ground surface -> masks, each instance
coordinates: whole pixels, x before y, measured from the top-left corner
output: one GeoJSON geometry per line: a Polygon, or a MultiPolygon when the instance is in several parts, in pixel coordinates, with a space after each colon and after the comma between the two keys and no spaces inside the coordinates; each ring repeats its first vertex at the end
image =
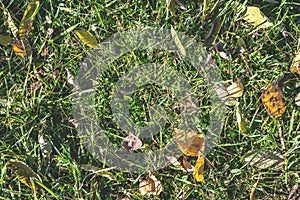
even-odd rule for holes
{"type": "MultiPolygon", "coordinates": [[[[288,71],[294,56],[300,46],[300,4],[295,1],[284,1],[277,3],[270,1],[248,1],[246,5],[258,6],[274,25],[270,28],[257,30],[251,25],[245,22],[230,1],[221,1],[209,6],[204,19],[202,1],[182,1],[187,10],[175,9],[174,16],[167,12],[165,1],[133,1],[125,3],[121,1],[77,1],[69,0],[59,4],[55,1],[48,0],[41,2],[41,8],[35,18],[32,29],[27,38],[32,47],[32,55],[27,57],[17,56],[10,46],[0,46],[0,164],[2,169],[0,179],[0,199],[32,199],[32,189],[19,182],[14,173],[9,169],[4,167],[8,160],[17,159],[24,162],[40,175],[44,185],[48,188],[60,199],[113,199],[127,197],[134,199],[143,199],[138,193],[139,181],[147,176],[115,170],[109,170],[115,180],[83,170],[81,165],[90,164],[104,169],[108,167],[94,159],[80,144],[80,139],[72,122],[72,86],[68,83],[66,68],[74,74],[80,69],[80,63],[91,49],[83,44],[75,34],[75,30],[82,29],[89,31],[100,42],[119,31],[132,28],[150,26],[176,29],[194,38],[200,43],[205,42],[208,52],[212,54],[221,72],[222,79],[228,81],[241,76],[246,92],[239,100],[239,107],[246,123],[248,132],[241,132],[236,121],[236,106],[227,106],[225,124],[219,142],[208,155],[204,173],[205,183],[196,183],[191,174],[185,174],[179,169],[171,165],[152,173],[162,182],[163,191],[157,198],[164,199],[176,199],[180,196],[189,199],[248,199],[254,184],[258,182],[255,192],[256,199],[286,199],[293,186],[299,184],[300,154],[299,146],[300,120],[300,108],[296,106],[293,99],[296,94],[295,85],[299,83],[300,77],[288,71]],[[265,88],[283,74],[287,74],[289,79],[283,88],[286,111],[282,117],[274,118],[269,116],[261,102],[260,97],[265,88]],[[246,153],[252,150],[259,152],[268,149],[286,156],[282,168],[274,167],[263,169],[245,162],[246,153]],[[51,142],[52,150],[47,158],[42,157],[38,137],[40,132],[51,142]],[[215,44],[220,42],[231,56],[228,61],[216,53],[215,44]],[[206,40],[213,25],[220,28],[215,39],[206,40]],[[38,80],[42,86],[34,90],[34,85],[38,80]],[[38,70],[43,70],[44,75],[36,76],[38,70]],[[217,17],[222,22],[220,27],[216,22],[217,17]],[[52,76],[56,70],[58,76],[52,76]],[[245,49],[241,55],[241,47],[245,49]]],[[[125,56],[112,65],[111,70],[100,80],[97,97],[99,106],[97,111],[103,125],[114,142],[121,144],[120,136],[125,137],[125,133],[118,130],[112,122],[110,110],[111,96],[110,92],[118,80],[132,65],[156,61],[178,69],[192,84],[202,104],[203,114],[199,123],[199,129],[207,127],[207,114],[209,110],[202,78],[195,70],[188,67],[178,67],[179,59],[163,51],[141,50],[125,56]]],[[[147,106],[157,101],[166,107],[169,115],[176,119],[177,114],[168,98],[168,92],[159,87],[147,86],[131,98],[130,112],[134,121],[143,125],[147,119],[147,106]]],[[[28,1],[3,1],[3,5],[11,14],[16,24],[20,23],[28,1]]],[[[159,135],[151,139],[143,141],[146,145],[139,151],[146,151],[157,148],[161,145],[159,135]]],[[[5,18],[1,12],[0,32],[12,36],[9,28],[4,24],[5,18]]],[[[36,194],[39,199],[53,198],[49,191],[41,190],[36,194]]],[[[164,143],[173,137],[170,124],[163,134],[164,143]]],[[[194,164],[196,159],[191,158],[190,162],[194,164]]]]}

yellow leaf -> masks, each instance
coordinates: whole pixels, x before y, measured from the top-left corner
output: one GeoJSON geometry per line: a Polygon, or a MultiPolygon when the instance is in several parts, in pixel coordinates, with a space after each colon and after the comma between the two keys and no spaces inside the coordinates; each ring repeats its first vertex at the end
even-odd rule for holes
{"type": "Polygon", "coordinates": [[[272,24],[274,23],[269,22],[267,17],[262,13],[258,7],[252,6],[247,6],[246,8],[246,12],[244,17],[242,18],[249,23],[253,24],[254,26],[258,26],[258,28],[267,28],[274,25],[272,24]]]}
{"type": "Polygon", "coordinates": [[[23,15],[23,17],[20,24],[19,28],[19,32],[18,32],[20,37],[24,40],[26,39],[29,32],[32,26],[32,21],[33,21],[35,16],[38,12],[39,7],[40,3],[39,1],[36,1],[29,3],[23,15]]]}
{"type": "Polygon", "coordinates": [[[91,48],[96,48],[98,47],[98,43],[97,41],[90,33],[83,30],[79,30],[75,32],[75,33],[83,43],[91,48]]]}
{"type": "Polygon", "coordinates": [[[6,166],[12,166],[14,169],[17,175],[20,182],[26,185],[30,188],[33,189],[33,186],[31,182],[32,180],[37,179],[41,182],[43,182],[42,181],[39,175],[33,171],[30,167],[23,162],[19,161],[11,161],[7,162],[6,166]]]}
{"type": "Polygon", "coordinates": [[[178,37],[177,33],[173,27],[172,25],[171,28],[171,33],[172,37],[174,40],[176,45],[184,59],[185,56],[186,58],[186,52],[185,48],[181,42],[179,37],[178,37]]]}
{"type": "Polygon", "coordinates": [[[204,167],[205,159],[204,157],[200,157],[196,162],[196,164],[194,170],[194,177],[197,182],[205,183],[203,182],[205,182],[204,177],[204,167]]]}
{"type": "Polygon", "coordinates": [[[12,38],[8,35],[0,35],[0,44],[3,45],[8,45],[12,44],[12,38]]]}

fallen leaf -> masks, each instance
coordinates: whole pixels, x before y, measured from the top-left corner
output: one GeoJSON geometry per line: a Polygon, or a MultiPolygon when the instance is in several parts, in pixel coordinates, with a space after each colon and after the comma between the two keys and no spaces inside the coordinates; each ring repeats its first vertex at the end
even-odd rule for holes
{"type": "Polygon", "coordinates": [[[184,155],[189,156],[200,156],[204,154],[205,144],[205,139],[204,135],[200,134],[199,134],[194,131],[185,132],[185,131],[174,128],[174,133],[176,141],[177,144],[179,148],[183,153],[184,155]]]}
{"type": "Polygon", "coordinates": [[[173,26],[171,26],[171,34],[174,41],[181,54],[183,57],[183,58],[186,57],[186,52],[185,48],[181,42],[180,38],[179,38],[177,33],[175,29],[174,30],[173,26]]]}
{"type": "Polygon", "coordinates": [[[189,173],[193,173],[195,168],[192,164],[188,161],[186,156],[184,156],[182,162],[184,167],[189,173]]]}
{"type": "Polygon", "coordinates": [[[91,48],[96,48],[98,47],[98,43],[96,39],[96,38],[93,37],[89,32],[82,30],[77,30],[75,33],[83,43],[91,48]]]}
{"type": "Polygon", "coordinates": [[[197,159],[194,170],[194,177],[197,182],[205,183],[203,182],[205,182],[204,177],[204,168],[205,158],[203,157],[201,157],[197,159]]]}
{"type": "Polygon", "coordinates": [[[290,71],[294,73],[298,73],[300,76],[300,49],[299,49],[294,58],[290,68],[290,71]]]}
{"type": "Polygon", "coordinates": [[[298,106],[300,106],[300,93],[298,93],[295,97],[295,104],[298,106]]]}
{"type": "Polygon", "coordinates": [[[36,14],[38,13],[40,2],[38,1],[34,1],[30,3],[29,3],[23,15],[23,17],[20,23],[19,30],[18,32],[20,37],[24,40],[26,39],[29,32],[32,26],[32,23],[36,14]]]}
{"type": "Polygon", "coordinates": [[[12,38],[8,35],[0,35],[0,45],[5,45],[6,46],[12,44],[12,38]]]}
{"type": "Polygon", "coordinates": [[[19,161],[14,161],[12,160],[8,162],[7,161],[6,165],[9,169],[11,165],[14,168],[12,168],[16,173],[20,182],[26,185],[30,188],[33,189],[33,185],[32,185],[31,181],[35,179],[39,180],[41,183],[42,181],[39,175],[33,171],[30,167],[23,162],[19,161]]]}
{"type": "Polygon", "coordinates": [[[74,76],[68,68],[65,68],[65,69],[67,73],[67,81],[70,85],[76,89],[79,89],[79,85],[78,85],[77,81],[76,81],[74,76]]]}
{"type": "Polygon", "coordinates": [[[140,182],[139,187],[139,193],[144,196],[148,194],[155,196],[158,196],[162,191],[162,186],[160,181],[153,175],[152,175],[146,179],[140,182]]]}
{"type": "Polygon", "coordinates": [[[272,168],[281,169],[284,163],[284,159],[283,156],[276,152],[266,149],[268,150],[261,150],[259,153],[257,150],[249,151],[245,156],[245,162],[249,163],[251,166],[255,166],[261,169],[266,169],[272,167],[272,168]]]}
{"type": "Polygon", "coordinates": [[[247,129],[248,131],[247,127],[245,119],[244,119],[240,110],[238,106],[236,109],[236,114],[237,122],[239,127],[239,131],[243,133],[247,133],[247,129]]]}
{"type": "Polygon", "coordinates": [[[38,141],[40,145],[41,151],[43,157],[46,158],[50,155],[50,153],[52,150],[52,146],[48,139],[43,135],[45,134],[39,133],[38,136],[38,141]]]}
{"type": "Polygon", "coordinates": [[[113,181],[117,181],[117,178],[111,173],[107,171],[113,169],[113,168],[102,169],[98,167],[88,164],[83,164],[82,163],[81,168],[84,170],[98,175],[106,178],[113,181]]]}
{"type": "Polygon", "coordinates": [[[228,89],[226,89],[228,93],[228,98],[238,98],[242,96],[244,91],[244,87],[240,79],[238,78],[236,79],[235,79],[231,85],[226,88],[228,89]]]}
{"type": "Polygon", "coordinates": [[[275,117],[278,117],[283,115],[286,109],[284,101],[283,100],[281,87],[280,89],[279,84],[277,80],[276,82],[274,82],[263,92],[262,96],[262,100],[263,104],[266,109],[268,114],[275,117]]]}
{"type": "Polygon", "coordinates": [[[24,41],[20,40],[16,40],[15,42],[14,40],[13,46],[13,50],[17,55],[22,56],[29,56],[27,55],[31,54],[31,46],[25,39],[24,41]]]}
{"type": "Polygon", "coordinates": [[[243,18],[244,20],[253,25],[258,27],[259,28],[267,28],[273,26],[273,23],[269,22],[267,17],[263,14],[259,8],[254,6],[248,6],[244,9],[246,9],[246,12],[243,18]]]}
{"type": "Polygon", "coordinates": [[[287,200],[299,200],[300,196],[299,186],[297,183],[296,186],[295,184],[289,193],[287,200]]]}
{"type": "Polygon", "coordinates": [[[250,191],[249,200],[255,200],[255,192],[258,185],[259,179],[257,181],[252,187],[250,191]]]}
{"type": "Polygon", "coordinates": [[[138,137],[131,134],[127,136],[122,142],[122,146],[124,149],[129,151],[132,152],[138,149],[142,146],[142,142],[138,137]]]}

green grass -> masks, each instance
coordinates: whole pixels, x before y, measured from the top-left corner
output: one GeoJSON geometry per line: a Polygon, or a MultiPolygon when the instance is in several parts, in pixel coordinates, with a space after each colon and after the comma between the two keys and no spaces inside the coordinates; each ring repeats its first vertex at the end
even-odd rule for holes
{"type": "MultiPolygon", "coordinates": [[[[300,4],[295,1],[283,1],[277,4],[266,1],[248,1],[247,5],[258,6],[275,26],[268,29],[256,31],[254,27],[241,20],[241,16],[227,1],[217,1],[215,7],[209,6],[207,18],[203,19],[203,1],[182,1],[188,11],[177,9],[175,15],[167,17],[165,1],[147,1],[135,0],[129,3],[121,1],[79,1],[70,0],[60,4],[56,1],[46,0],[41,3],[41,8],[34,21],[28,40],[33,50],[32,57],[21,57],[16,55],[10,46],[0,46],[0,165],[2,169],[0,179],[0,199],[29,199],[33,198],[31,189],[18,181],[14,173],[4,167],[6,162],[13,158],[23,161],[41,176],[44,185],[48,188],[60,199],[116,199],[128,196],[134,199],[143,199],[138,194],[139,180],[145,178],[147,174],[142,175],[114,170],[110,170],[116,181],[82,170],[80,166],[87,163],[104,169],[109,167],[98,161],[80,145],[80,139],[75,128],[70,121],[72,117],[72,87],[67,82],[67,75],[65,68],[76,74],[80,67],[80,63],[91,50],[82,44],[74,33],[78,29],[89,30],[100,42],[121,30],[147,26],[162,27],[170,29],[172,25],[175,29],[195,38],[200,43],[204,42],[217,16],[223,22],[215,42],[222,42],[232,58],[228,61],[220,57],[213,44],[207,47],[216,60],[224,81],[243,76],[242,80],[246,91],[240,101],[240,109],[248,125],[248,133],[239,132],[234,107],[227,107],[224,127],[219,142],[206,157],[213,165],[206,163],[204,176],[206,183],[195,183],[192,175],[185,173],[171,165],[152,173],[162,182],[163,189],[159,199],[177,199],[179,194],[183,194],[188,199],[248,199],[251,188],[259,180],[255,193],[256,199],[286,199],[292,187],[300,182],[299,174],[300,164],[299,136],[300,130],[300,108],[292,101],[296,93],[294,84],[299,84],[299,76],[288,72],[295,52],[300,48],[300,4]],[[282,74],[287,74],[290,78],[283,88],[287,109],[284,115],[277,119],[269,117],[261,102],[260,97],[264,89],[282,74]],[[245,154],[250,150],[263,150],[268,148],[282,154],[290,152],[286,158],[283,169],[260,169],[245,162],[245,154]],[[51,141],[52,151],[47,160],[42,157],[38,141],[38,133],[42,133],[51,141]],[[50,71],[36,79],[34,72],[45,67],[50,71]],[[34,92],[29,86],[39,80],[43,86],[34,92]],[[240,56],[238,43],[243,41],[245,52],[240,56]],[[44,48],[48,48],[48,53],[45,57],[40,54],[44,48]],[[59,70],[58,77],[53,78],[52,73],[59,70]],[[47,32],[50,28],[54,30],[51,36],[47,32]]],[[[153,62],[163,63],[177,70],[188,79],[203,105],[203,116],[209,111],[203,79],[195,70],[181,64],[180,59],[163,51],[148,49],[134,52],[124,56],[110,66],[110,71],[100,78],[97,92],[98,114],[111,139],[119,145],[121,140],[113,135],[125,137],[125,133],[119,130],[113,122],[110,109],[111,99],[111,92],[119,79],[129,71],[131,65],[153,62]]],[[[131,98],[130,109],[132,120],[138,124],[144,124],[149,120],[147,107],[160,102],[174,121],[169,123],[162,138],[164,144],[173,137],[171,124],[178,119],[178,110],[173,109],[175,98],[160,86],[147,86],[138,91],[131,98]]],[[[3,2],[18,26],[28,2],[14,0],[3,2]]],[[[140,151],[156,150],[162,144],[160,136],[156,135],[153,139],[142,140],[148,145],[140,151]]],[[[12,35],[4,23],[4,16],[0,11],[0,33],[12,35]]],[[[51,194],[45,190],[39,190],[36,196],[40,199],[52,199],[51,194]]],[[[200,120],[199,128],[207,127],[206,120],[200,120]]],[[[195,163],[195,158],[190,158],[191,162],[195,163]]]]}

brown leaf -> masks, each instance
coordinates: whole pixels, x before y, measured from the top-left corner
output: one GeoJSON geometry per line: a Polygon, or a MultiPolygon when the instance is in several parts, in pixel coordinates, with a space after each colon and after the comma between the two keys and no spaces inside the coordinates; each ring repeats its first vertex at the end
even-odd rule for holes
{"type": "Polygon", "coordinates": [[[196,168],[188,161],[186,156],[184,156],[182,162],[184,167],[188,172],[193,173],[194,172],[194,168],[196,168]]]}
{"type": "Polygon", "coordinates": [[[162,186],[160,181],[153,175],[152,175],[146,179],[140,182],[139,187],[139,193],[144,196],[145,195],[149,194],[151,195],[158,196],[162,191],[162,186]]]}
{"type": "Polygon", "coordinates": [[[131,152],[136,150],[140,148],[142,145],[142,141],[137,137],[131,134],[127,136],[122,142],[122,147],[127,150],[131,152]]]}
{"type": "Polygon", "coordinates": [[[289,193],[287,200],[298,200],[300,197],[299,185],[297,184],[296,186],[295,184],[289,193]]]}
{"type": "Polygon", "coordinates": [[[29,56],[27,55],[31,54],[31,45],[25,40],[17,40],[13,42],[13,49],[16,54],[20,56],[29,56]]]}
{"type": "Polygon", "coordinates": [[[184,155],[189,156],[196,156],[203,155],[205,147],[205,140],[204,135],[196,133],[197,132],[193,131],[186,132],[182,130],[175,128],[174,129],[174,133],[177,145],[184,154],[184,155]]]}

